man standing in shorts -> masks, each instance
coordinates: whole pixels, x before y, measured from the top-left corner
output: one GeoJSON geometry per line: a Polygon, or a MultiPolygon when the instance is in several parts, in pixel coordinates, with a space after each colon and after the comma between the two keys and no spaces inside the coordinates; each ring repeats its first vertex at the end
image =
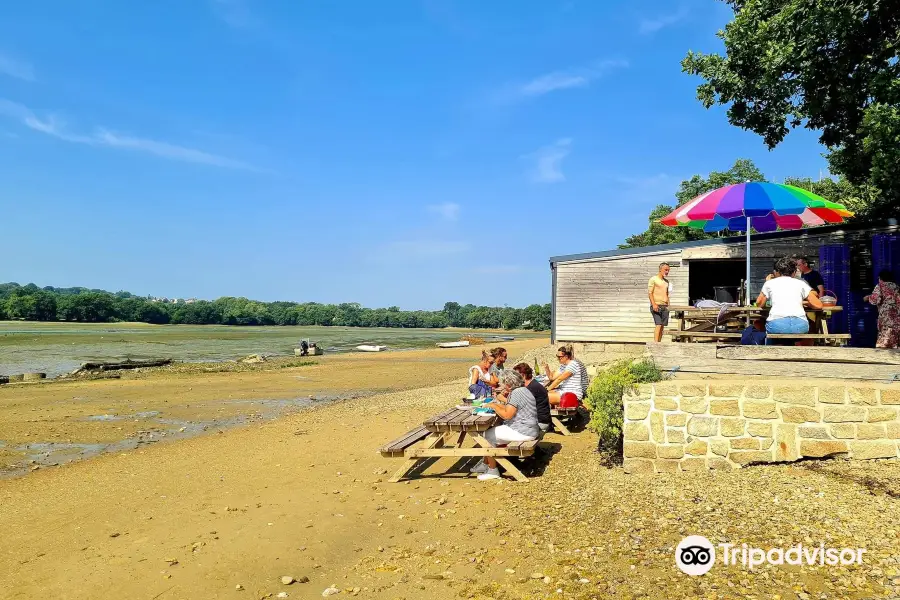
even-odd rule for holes
{"type": "Polygon", "coordinates": [[[671,266],[667,263],[660,263],[658,274],[650,278],[648,285],[648,295],[651,305],[651,312],[653,316],[655,326],[655,342],[661,342],[665,327],[669,324],[669,292],[670,285],[667,278],[671,266]]]}

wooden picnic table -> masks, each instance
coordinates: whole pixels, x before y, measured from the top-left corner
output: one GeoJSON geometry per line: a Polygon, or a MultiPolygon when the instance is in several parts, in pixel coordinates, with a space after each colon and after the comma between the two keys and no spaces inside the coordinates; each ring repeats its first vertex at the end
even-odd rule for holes
{"type": "Polygon", "coordinates": [[[527,481],[526,477],[510,462],[509,458],[532,456],[538,441],[513,442],[504,447],[494,447],[483,437],[483,433],[502,421],[498,416],[489,414],[474,414],[471,409],[452,408],[425,420],[421,426],[408,432],[403,436],[381,448],[381,455],[387,457],[404,457],[405,461],[389,481],[396,482],[400,480],[423,461],[431,458],[450,457],[460,458],[489,456],[495,458],[506,471],[518,481],[527,481]],[[467,437],[474,442],[474,447],[463,447],[467,437]],[[420,447],[414,447],[420,441],[424,442],[420,447]]]}
{"type": "MultiPolygon", "coordinates": [[[[729,306],[722,308],[701,308],[690,306],[670,306],[669,310],[673,317],[680,320],[679,329],[669,333],[676,339],[692,341],[696,339],[740,340],[740,327],[758,318],[764,318],[768,315],[770,308],[754,306],[729,306]],[[716,331],[717,325],[724,325],[729,329],[724,332],[716,331]]],[[[826,343],[839,343],[849,339],[849,334],[831,334],[828,329],[827,319],[835,313],[843,311],[843,307],[827,305],[820,309],[806,307],[807,316],[812,323],[813,330],[807,334],[772,334],[773,339],[805,339],[820,340],[826,343]]]]}

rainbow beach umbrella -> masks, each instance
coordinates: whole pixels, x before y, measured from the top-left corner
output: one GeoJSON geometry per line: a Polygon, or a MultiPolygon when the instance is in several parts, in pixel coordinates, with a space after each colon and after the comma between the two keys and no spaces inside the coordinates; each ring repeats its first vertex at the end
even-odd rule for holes
{"type": "Polygon", "coordinates": [[[809,226],[842,223],[845,218],[853,216],[843,205],[829,201],[815,194],[794,186],[761,182],[749,182],[726,186],[703,194],[681,206],[659,221],[664,225],[689,227],[709,232],[717,232],[725,230],[746,232],[747,256],[746,286],[748,303],[750,300],[750,230],[754,228],[758,232],[771,232],[779,229],[794,230],[809,226]]]}

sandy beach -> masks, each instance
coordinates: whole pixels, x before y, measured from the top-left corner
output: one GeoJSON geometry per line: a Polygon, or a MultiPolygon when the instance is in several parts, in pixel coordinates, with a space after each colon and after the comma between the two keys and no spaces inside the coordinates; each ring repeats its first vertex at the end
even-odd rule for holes
{"type": "MultiPolygon", "coordinates": [[[[464,386],[458,355],[430,349],[414,359],[413,354],[339,357],[311,366],[252,372],[195,374],[151,373],[129,379],[8,387],[0,391],[2,436],[55,433],[81,440],[122,437],[139,424],[96,421],[70,428],[77,402],[85,402],[84,412],[154,410],[200,421],[241,399],[291,398],[313,393],[314,384],[292,375],[326,377],[334,391],[369,390],[374,394],[346,401],[314,403],[247,426],[216,428],[186,439],[154,443],[0,480],[0,589],[4,598],[256,599],[274,597],[319,598],[332,584],[342,597],[379,598],[704,598],[868,598],[897,596],[900,577],[899,463],[895,460],[866,462],[832,461],[748,468],[741,471],[649,476],[627,475],[598,462],[595,435],[585,431],[570,437],[546,436],[548,450],[525,466],[530,482],[480,482],[462,472],[440,477],[453,461],[442,460],[413,482],[387,483],[399,460],[382,458],[376,450],[428,416],[456,403],[464,386]],[[673,548],[687,533],[757,545],[809,543],[867,548],[867,563],[856,568],[761,567],[751,573],[736,567],[691,579],[673,568],[673,548]],[[284,575],[298,582],[282,584],[284,575]]],[[[512,356],[537,346],[540,342],[508,343],[512,356]]]]}

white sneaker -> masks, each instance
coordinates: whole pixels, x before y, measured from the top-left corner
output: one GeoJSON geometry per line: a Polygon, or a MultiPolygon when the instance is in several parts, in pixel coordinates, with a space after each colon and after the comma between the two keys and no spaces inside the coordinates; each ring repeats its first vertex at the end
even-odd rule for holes
{"type": "Polygon", "coordinates": [[[478,474],[482,474],[488,472],[489,468],[485,462],[482,460],[470,469],[470,473],[478,474]]]}
{"type": "Polygon", "coordinates": [[[493,469],[489,469],[485,472],[479,475],[478,476],[478,480],[485,481],[487,480],[500,479],[500,473],[498,468],[493,469]]]}

